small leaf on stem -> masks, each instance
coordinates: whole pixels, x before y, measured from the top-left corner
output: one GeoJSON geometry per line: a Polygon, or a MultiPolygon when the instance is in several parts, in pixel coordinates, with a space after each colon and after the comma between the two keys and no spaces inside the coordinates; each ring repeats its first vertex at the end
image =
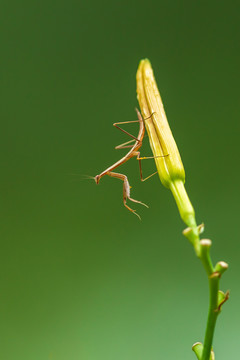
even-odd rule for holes
{"type": "Polygon", "coordinates": [[[218,306],[217,311],[220,312],[221,310],[222,305],[229,299],[229,293],[230,295],[229,289],[225,294],[223,291],[219,290],[218,293],[218,306]]]}

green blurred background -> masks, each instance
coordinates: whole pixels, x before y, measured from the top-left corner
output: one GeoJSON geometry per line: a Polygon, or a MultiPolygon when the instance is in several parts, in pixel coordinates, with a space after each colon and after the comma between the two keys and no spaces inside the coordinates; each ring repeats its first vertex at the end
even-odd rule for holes
{"type": "MultiPolygon", "coordinates": [[[[231,265],[221,282],[222,290],[230,289],[231,296],[218,320],[214,345],[217,360],[239,358],[239,258],[240,246],[238,233],[239,215],[239,81],[240,46],[239,37],[239,1],[126,1],[28,0],[18,1],[2,0],[0,8],[1,66],[1,189],[0,326],[0,358],[6,360],[121,360],[195,359],[191,347],[194,342],[203,340],[208,306],[208,285],[204,271],[192,248],[180,232],[184,229],[171,193],[162,186],[157,176],[144,183],[140,182],[137,162],[133,159],[120,169],[129,176],[133,197],[149,204],[149,209],[136,205],[142,221],[126,210],[122,203],[122,182],[105,176],[98,186],[91,180],[82,180],[82,174],[96,175],[121,157],[126,152],[114,150],[114,146],[130,139],[113,127],[112,122],[135,120],[136,92],[135,76],[140,59],[148,57],[152,63],[170,124],[181,153],[186,172],[186,187],[196,211],[198,223],[204,222],[206,227],[204,236],[213,240],[213,261],[224,260],[231,265]]],[[[154,171],[154,161],[144,161],[144,176],[154,171]]],[[[151,156],[147,137],[141,155],[151,156]]],[[[135,125],[125,125],[135,135],[139,128],[135,125]]]]}

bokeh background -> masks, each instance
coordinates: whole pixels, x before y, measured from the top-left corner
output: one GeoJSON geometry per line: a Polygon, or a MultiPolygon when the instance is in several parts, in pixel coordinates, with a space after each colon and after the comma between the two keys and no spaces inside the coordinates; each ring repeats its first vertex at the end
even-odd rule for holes
{"type": "MultiPolygon", "coordinates": [[[[222,290],[230,289],[231,297],[219,317],[214,342],[216,359],[237,359],[239,355],[239,251],[239,113],[239,65],[240,61],[239,24],[239,3],[235,1],[127,1],[31,0],[16,1],[2,0],[0,8],[1,48],[0,66],[1,76],[0,138],[1,175],[0,228],[1,244],[0,269],[0,358],[6,360],[119,360],[195,359],[191,347],[194,342],[203,341],[208,305],[208,285],[204,271],[191,246],[181,234],[184,227],[170,192],[162,186],[157,176],[144,183],[140,181],[137,161],[133,159],[119,169],[129,177],[133,197],[150,205],[149,209],[136,205],[142,221],[125,209],[122,203],[122,182],[105,176],[98,186],[91,180],[84,180],[82,175],[96,175],[121,157],[125,151],[114,150],[114,146],[130,139],[112,126],[113,122],[135,120],[136,94],[135,76],[139,61],[147,56],[151,61],[169,120],[185,166],[187,191],[195,208],[198,223],[204,222],[206,227],[204,236],[213,240],[212,254],[214,262],[225,259],[231,266],[220,282],[222,290]]],[[[145,177],[154,171],[154,161],[148,160],[143,163],[145,177]]],[[[141,155],[151,156],[147,137],[141,155]]],[[[125,128],[137,135],[138,125],[128,124],[125,128]]]]}

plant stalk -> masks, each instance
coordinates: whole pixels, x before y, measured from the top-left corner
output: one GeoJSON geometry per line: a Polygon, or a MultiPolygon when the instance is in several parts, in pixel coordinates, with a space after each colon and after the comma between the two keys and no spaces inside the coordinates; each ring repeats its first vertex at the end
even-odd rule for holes
{"type": "Polygon", "coordinates": [[[214,333],[216,322],[219,312],[218,305],[218,301],[219,279],[219,273],[211,273],[213,274],[209,276],[209,307],[207,324],[206,328],[204,341],[203,348],[202,360],[209,360],[212,347],[212,345],[214,333]]]}

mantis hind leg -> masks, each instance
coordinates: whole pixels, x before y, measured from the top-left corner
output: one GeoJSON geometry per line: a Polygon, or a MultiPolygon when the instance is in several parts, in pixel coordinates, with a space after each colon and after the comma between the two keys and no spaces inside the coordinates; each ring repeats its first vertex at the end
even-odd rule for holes
{"type": "Polygon", "coordinates": [[[134,214],[141,220],[141,217],[136,212],[136,210],[134,210],[127,205],[127,199],[128,199],[133,202],[138,203],[146,207],[148,207],[148,206],[140,201],[134,199],[130,197],[130,187],[127,176],[123,174],[111,172],[108,172],[107,175],[117,178],[123,181],[123,202],[125,207],[134,214]]]}

